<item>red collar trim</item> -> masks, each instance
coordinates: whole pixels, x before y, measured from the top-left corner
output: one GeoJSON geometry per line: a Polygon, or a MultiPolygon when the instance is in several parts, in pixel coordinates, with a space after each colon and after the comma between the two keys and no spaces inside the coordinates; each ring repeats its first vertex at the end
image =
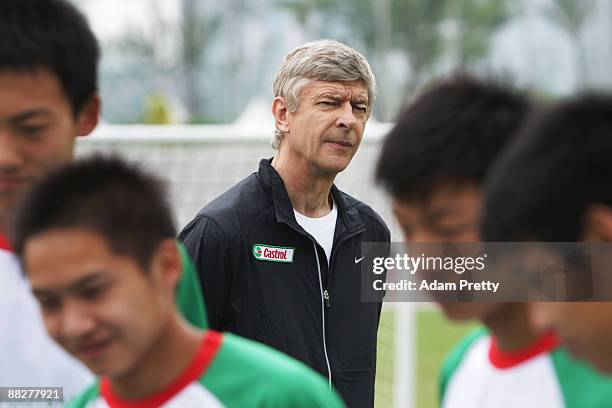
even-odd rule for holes
{"type": "Polygon", "coordinates": [[[9,243],[8,239],[4,236],[0,234],[0,249],[12,252],[12,249],[10,244],[9,243]]]}
{"type": "Polygon", "coordinates": [[[164,404],[192,382],[200,378],[210,365],[223,341],[223,334],[208,329],[205,335],[197,354],[189,365],[179,377],[167,387],[163,390],[143,399],[135,400],[125,400],[115,395],[112,390],[110,381],[106,378],[102,378],[100,384],[100,393],[107,403],[112,408],[144,408],[157,407],[164,404]]]}
{"type": "Polygon", "coordinates": [[[560,344],[560,341],[556,334],[549,332],[544,334],[533,343],[523,349],[510,352],[505,352],[499,349],[497,341],[495,337],[492,337],[489,352],[489,359],[493,366],[502,369],[514,367],[538,355],[552,350],[560,344]]]}

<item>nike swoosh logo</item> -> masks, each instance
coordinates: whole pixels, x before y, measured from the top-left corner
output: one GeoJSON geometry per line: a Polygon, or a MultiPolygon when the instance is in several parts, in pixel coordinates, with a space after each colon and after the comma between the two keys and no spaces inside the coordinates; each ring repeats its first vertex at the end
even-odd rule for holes
{"type": "Polygon", "coordinates": [[[360,258],[356,258],[355,256],[355,264],[357,264],[361,262],[365,257],[366,256],[360,258]]]}

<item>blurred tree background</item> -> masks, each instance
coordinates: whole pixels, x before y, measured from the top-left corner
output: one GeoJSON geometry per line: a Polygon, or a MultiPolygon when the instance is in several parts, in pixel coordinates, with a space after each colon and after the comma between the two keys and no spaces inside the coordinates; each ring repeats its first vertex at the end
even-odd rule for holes
{"type": "MultiPolygon", "coordinates": [[[[269,110],[273,76],[282,58],[293,48],[304,42],[321,38],[333,38],[355,47],[367,57],[377,78],[378,98],[373,117],[380,121],[392,121],[399,107],[435,77],[459,70],[481,73],[502,72],[543,94],[554,95],[594,85],[609,85],[608,76],[593,59],[612,58],[612,43],[604,38],[612,37],[609,20],[597,16],[612,17],[612,6],[608,0],[253,0],[228,0],[220,3],[209,0],[133,0],[132,6],[140,5],[133,18],[124,18],[122,28],[110,35],[98,32],[104,48],[101,74],[104,120],[115,123],[231,123],[245,116],[244,112],[260,112],[262,121],[272,120],[263,114],[269,110]]],[[[94,31],[104,25],[96,11],[106,2],[105,8],[116,7],[117,17],[126,3],[107,0],[74,0],[94,23],[94,31]]]]}

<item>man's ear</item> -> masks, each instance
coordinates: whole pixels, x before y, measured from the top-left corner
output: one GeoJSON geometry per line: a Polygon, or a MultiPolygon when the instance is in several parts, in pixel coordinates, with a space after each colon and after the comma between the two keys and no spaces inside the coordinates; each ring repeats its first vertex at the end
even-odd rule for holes
{"type": "Polygon", "coordinates": [[[180,280],[182,271],[182,263],[180,253],[176,241],[169,238],[162,241],[158,246],[153,256],[150,271],[161,284],[168,289],[173,292],[177,286],[180,280]]]}
{"type": "Polygon", "coordinates": [[[278,96],[274,98],[272,105],[272,112],[275,120],[275,124],[276,128],[284,133],[288,133],[290,129],[288,119],[288,112],[285,98],[278,96]]]}
{"type": "Polygon", "coordinates": [[[99,119],[101,103],[100,100],[99,95],[93,94],[88,100],[83,107],[77,118],[77,136],[85,136],[90,134],[96,127],[98,123],[99,119]]]}
{"type": "Polygon", "coordinates": [[[582,237],[584,241],[599,242],[612,242],[612,207],[600,204],[588,206],[583,221],[582,237]]]}

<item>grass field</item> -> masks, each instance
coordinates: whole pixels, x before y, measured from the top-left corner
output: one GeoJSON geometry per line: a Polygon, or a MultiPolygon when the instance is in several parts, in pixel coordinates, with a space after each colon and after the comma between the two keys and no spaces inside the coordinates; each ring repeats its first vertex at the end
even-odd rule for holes
{"type": "MultiPolygon", "coordinates": [[[[414,388],[416,392],[414,400],[414,408],[435,408],[439,406],[438,397],[438,379],[440,367],[445,356],[462,337],[475,327],[476,323],[460,324],[448,322],[436,308],[424,308],[417,311],[416,324],[415,354],[416,358],[415,377],[416,383],[414,388]]],[[[393,367],[388,364],[379,363],[393,361],[394,340],[389,338],[381,339],[379,334],[379,348],[376,389],[376,408],[393,408],[393,367]],[[381,347],[380,341],[384,341],[386,347],[381,347]]],[[[393,327],[395,318],[393,310],[383,312],[381,319],[381,326],[393,327]]]]}

